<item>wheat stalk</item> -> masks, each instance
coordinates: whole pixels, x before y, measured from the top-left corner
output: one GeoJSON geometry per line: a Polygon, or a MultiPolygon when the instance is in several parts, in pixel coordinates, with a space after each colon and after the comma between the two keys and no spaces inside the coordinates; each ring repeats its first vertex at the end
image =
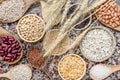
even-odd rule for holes
{"type": "Polygon", "coordinates": [[[48,21],[46,25],[45,30],[46,31],[53,27],[52,25],[55,20],[60,13],[62,9],[62,8],[64,5],[66,1],[64,0],[58,2],[57,3],[52,5],[49,10],[51,10],[53,11],[50,11],[50,13],[48,17],[48,21]],[[53,10],[53,9],[54,9],[55,10],[53,10]]]}
{"type": "Polygon", "coordinates": [[[72,0],[67,0],[66,4],[64,8],[64,10],[62,16],[61,24],[63,24],[67,16],[67,13],[70,7],[71,1],[72,0]]]}
{"type": "MultiPolygon", "coordinates": [[[[93,10],[97,7],[106,2],[106,0],[101,0],[97,1],[88,8],[84,9],[83,7],[86,5],[84,4],[83,3],[84,6],[75,14],[71,20],[70,18],[64,23],[66,24],[62,25],[62,27],[58,35],[57,39],[56,39],[54,44],[50,45],[53,46],[43,55],[46,56],[50,54],[53,49],[54,51],[54,49],[61,41],[67,33],[67,29],[68,31],[74,23],[75,24],[77,20],[78,20],[80,16],[89,12],[92,10],[93,10]]],[[[82,3],[89,1],[87,0],[88,1],[83,0],[85,1],[82,3]]]]}

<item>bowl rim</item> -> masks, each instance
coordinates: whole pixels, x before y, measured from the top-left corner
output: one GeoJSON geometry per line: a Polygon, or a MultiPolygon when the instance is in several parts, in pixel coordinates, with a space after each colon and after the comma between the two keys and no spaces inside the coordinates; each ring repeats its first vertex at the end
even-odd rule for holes
{"type": "Polygon", "coordinates": [[[63,77],[60,72],[60,67],[59,66],[61,62],[62,62],[64,58],[71,56],[75,56],[82,60],[82,61],[84,65],[84,69],[83,73],[80,78],[76,79],[79,80],[81,80],[84,76],[86,72],[87,68],[86,67],[86,63],[84,59],[80,56],[76,54],[72,53],[68,54],[62,57],[59,62],[58,65],[58,72],[60,76],[63,80],[67,80],[64,78],[63,77]]]}
{"type": "Polygon", "coordinates": [[[18,34],[21,39],[29,43],[33,43],[37,42],[41,39],[42,39],[45,33],[45,23],[43,19],[37,15],[35,14],[28,14],[24,16],[18,21],[18,23],[16,29],[18,34]],[[41,37],[38,38],[40,39],[33,41],[29,41],[22,37],[19,30],[19,24],[22,20],[23,19],[28,16],[34,16],[38,18],[40,21],[41,19],[42,25],[43,23],[42,29],[43,27],[43,31],[41,37]]]}
{"type": "Polygon", "coordinates": [[[84,36],[83,38],[82,36],[82,38],[79,45],[80,45],[80,50],[84,57],[91,61],[98,62],[102,62],[106,60],[112,56],[115,50],[116,46],[116,39],[111,31],[105,27],[101,26],[95,26],[97,27],[93,27],[89,30],[88,31],[84,36]],[[87,56],[82,49],[82,44],[81,44],[83,39],[89,31],[94,30],[95,29],[100,29],[104,30],[111,36],[112,40],[113,47],[111,52],[110,55],[109,55],[103,59],[101,60],[93,60],[88,57],[87,56]]]}

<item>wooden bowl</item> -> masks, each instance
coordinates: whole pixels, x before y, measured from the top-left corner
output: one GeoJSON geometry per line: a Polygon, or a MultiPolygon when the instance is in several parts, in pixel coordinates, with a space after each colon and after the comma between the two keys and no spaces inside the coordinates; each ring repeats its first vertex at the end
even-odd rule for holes
{"type": "MultiPolygon", "coordinates": [[[[106,60],[111,57],[115,50],[116,44],[116,40],[114,36],[111,31],[110,31],[106,28],[105,27],[97,26],[98,27],[93,27],[89,30],[88,31],[85,35],[86,37],[86,34],[90,31],[94,29],[100,29],[104,30],[109,33],[109,34],[112,38],[112,43],[113,41],[112,45],[113,43],[113,48],[110,54],[104,58],[100,60],[92,60],[88,57],[87,56],[82,49],[82,44],[81,46],[82,42],[82,41],[84,37],[82,38],[80,44],[80,48],[81,52],[84,56],[85,57],[89,60],[92,61],[97,62],[101,62],[106,60]]],[[[94,55],[94,54],[93,53],[93,55],[94,55]]]]}
{"type": "MultiPolygon", "coordinates": [[[[60,67],[59,67],[61,62],[65,59],[64,58],[71,56],[75,56],[79,58],[82,62],[84,66],[84,70],[81,76],[82,77],[80,77],[76,80],[81,80],[84,76],[86,72],[86,64],[84,60],[78,55],[74,54],[68,54],[64,56],[63,56],[61,60],[59,61],[58,66],[58,72],[60,76],[63,80],[65,80],[67,79],[63,78],[62,74],[60,72],[60,67]]],[[[69,64],[69,63],[68,62],[68,64],[69,64]]],[[[74,64],[74,66],[75,66],[75,65],[74,64]]]]}
{"type": "MultiPolygon", "coordinates": [[[[25,42],[33,43],[38,42],[42,37],[43,39],[43,37],[45,33],[45,24],[41,17],[40,17],[35,14],[29,14],[27,15],[26,15],[20,19],[17,26],[17,30],[18,34],[22,40],[27,41],[25,42]],[[38,18],[39,21],[41,21],[42,25],[39,26],[42,27],[43,31],[41,34],[41,37],[40,35],[39,39],[32,41],[30,41],[24,38],[23,37],[20,33],[19,29],[19,25],[21,28],[21,26],[25,24],[25,23],[21,25],[20,22],[21,24],[22,20],[28,17],[31,16],[38,18]]],[[[36,24],[31,24],[34,25],[36,24]]],[[[39,32],[38,34],[40,34],[39,32]]],[[[34,37],[34,36],[33,35],[33,37],[34,37]]]]}

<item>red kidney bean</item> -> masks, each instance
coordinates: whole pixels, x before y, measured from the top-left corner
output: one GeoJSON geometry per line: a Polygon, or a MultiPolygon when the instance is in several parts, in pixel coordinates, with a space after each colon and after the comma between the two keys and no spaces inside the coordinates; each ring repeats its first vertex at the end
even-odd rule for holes
{"type": "Polygon", "coordinates": [[[14,54],[18,52],[18,50],[15,50],[11,51],[12,54],[14,54]]]}
{"type": "Polygon", "coordinates": [[[17,45],[15,44],[14,44],[10,47],[13,48],[17,45]]]}
{"type": "Polygon", "coordinates": [[[7,57],[12,57],[11,53],[8,53],[7,57]]]}
{"type": "Polygon", "coordinates": [[[20,47],[18,50],[18,53],[20,53],[22,49],[20,47]]]}
{"type": "Polygon", "coordinates": [[[8,53],[10,53],[12,49],[10,46],[8,49],[8,53]]]}
{"type": "Polygon", "coordinates": [[[13,44],[17,42],[18,41],[12,41],[13,44]]]}
{"type": "Polygon", "coordinates": [[[0,55],[3,59],[5,61],[12,62],[16,60],[20,57],[22,49],[19,43],[14,37],[8,36],[1,36],[0,39],[0,55]]]}
{"type": "Polygon", "coordinates": [[[19,57],[21,53],[17,53],[17,54],[19,57]]]}
{"type": "Polygon", "coordinates": [[[2,50],[0,50],[0,53],[4,53],[4,51],[2,50]]]}
{"type": "Polygon", "coordinates": [[[15,48],[15,49],[19,49],[20,47],[18,44],[15,48]]]}
{"type": "Polygon", "coordinates": [[[4,49],[7,45],[3,43],[2,42],[2,47],[4,47],[4,49]]]}
{"type": "Polygon", "coordinates": [[[7,57],[7,56],[3,59],[6,60],[10,60],[11,58],[12,57],[7,57]]]}

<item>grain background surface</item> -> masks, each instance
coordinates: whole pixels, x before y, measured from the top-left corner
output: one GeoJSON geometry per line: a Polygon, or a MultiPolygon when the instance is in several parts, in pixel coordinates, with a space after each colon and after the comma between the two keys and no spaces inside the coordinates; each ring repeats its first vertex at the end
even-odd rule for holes
{"type": "MultiPolygon", "coordinates": [[[[30,65],[26,57],[28,51],[35,47],[40,49],[44,48],[42,46],[42,41],[40,41],[37,43],[32,44],[28,43],[25,42],[18,37],[16,30],[16,26],[18,21],[16,21],[16,22],[8,24],[4,24],[0,23],[0,27],[1,26],[5,29],[9,31],[9,32],[13,34],[21,41],[23,48],[24,51],[22,59],[16,64],[15,65],[11,65],[3,64],[2,60],[1,62],[0,60],[0,74],[6,72],[12,67],[19,64],[25,63],[30,65]]],[[[114,30],[112,30],[110,29],[114,35],[116,39],[117,45],[116,44],[116,49],[112,57],[107,60],[103,62],[102,63],[115,65],[120,64],[120,32],[118,32],[114,30]]],[[[58,74],[57,67],[58,63],[62,56],[57,57],[53,56],[47,64],[48,64],[46,68],[52,79],[53,80],[62,80],[58,74]]],[[[89,61],[83,57],[80,51],[79,47],[76,47],[76,48],[67,52],[68,53],[73,53],[77,54],[81,56],[85,59],[87,66],[87,72],[83,79],[81,80],[91,80],[91,78],[89,76],[89,71],[92,66],[96,64],[99,64],[97,63],[96,63],[89,61]]],[[[50,80],[50,79],[43,70],[37,69],[33,69],[33,76],[31,80],[50,80]]],[[[38,15],[41,11],[40,10],[40,4],[35,4],[37,5],[34,5],[28,10],[26,14],[30,13],[34,13],[38,15]]],[[[116,72],[107,78],[106,80],[120,80],[120,71],[116,72]]],[[[72,38],[74,38],[74,35],[69,36],[72,38]]],[[[79,33],[79,31],[74,31],[75,33],[79,33]]]]}

